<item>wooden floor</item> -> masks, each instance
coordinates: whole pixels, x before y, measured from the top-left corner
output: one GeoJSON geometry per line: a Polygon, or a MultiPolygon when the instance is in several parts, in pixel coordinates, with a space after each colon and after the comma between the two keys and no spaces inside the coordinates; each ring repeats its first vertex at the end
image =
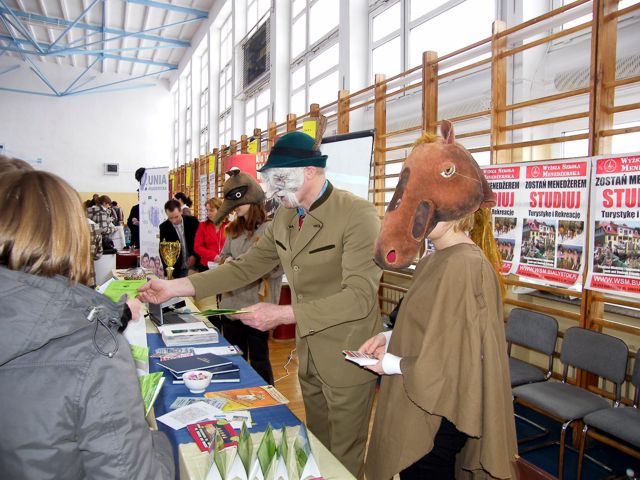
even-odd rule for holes
{"type": "Polygon", "coordinates": [[[306,418],[302,397],[297,377],[298,367],[298,359],[295,353],[295,339],[285,341],[281,340],[269,340],[270,356],[276,387],[289,401],[289,408],[298,418],[304,422],[306,418]]]}

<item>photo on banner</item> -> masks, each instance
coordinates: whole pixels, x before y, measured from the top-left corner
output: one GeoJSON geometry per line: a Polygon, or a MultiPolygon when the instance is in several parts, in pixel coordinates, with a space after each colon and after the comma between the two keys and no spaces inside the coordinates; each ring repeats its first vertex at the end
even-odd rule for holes
{"type": "Polygon", "coordinates": [[[640,292],[640,152],[621,156],[601,156],[593,159],[593,173],[591,181],[591,216],[589,228],[590,235],[589,272],[585,288],[619,295],[636,297],[640,292]]]}
{"type": "Polygon", "coordinates": [[[520,200],[520,190],[521,166],[493,166],[483,168],[483,172],[493,192],[496,204],[492,211],[492,221],[496,243],[502,259],[502,274],[507,275],[512,272],[518,261],[522,228],[522,218],[517,212],[521,210],[522,202],[516,205],[516,198],[520,200]]]}
{"type": "Polygon", "coordinates": [[[140,252],[141,266],[152,271],[158,278],[164,278],[164,271],[159,253],[159,225],[167,218],[163,207],[169,198],[168,167],[147,168],[141,180],[139,193],[140,209],[140,252]]]}

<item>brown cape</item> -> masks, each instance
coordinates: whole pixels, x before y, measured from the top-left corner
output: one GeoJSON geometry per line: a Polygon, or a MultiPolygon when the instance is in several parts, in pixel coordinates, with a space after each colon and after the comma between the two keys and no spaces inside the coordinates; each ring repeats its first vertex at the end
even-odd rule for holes
{"type": "Polygon", "coordinates": [[[365,467],[367,480],[386,480],[414,463],[430,451],[442,417],[446,417],[461,431],[470,437],[457,459],[456,477],[515,478],[515,460],[517,449],[500,290],[494,271],[478,247],[470,244],[459,244],[442,250],[422,259],[418,265],[410,288],[401,307],[388,351],[402,357],[401,365],[402,375],[384,376],[365,467]]]}

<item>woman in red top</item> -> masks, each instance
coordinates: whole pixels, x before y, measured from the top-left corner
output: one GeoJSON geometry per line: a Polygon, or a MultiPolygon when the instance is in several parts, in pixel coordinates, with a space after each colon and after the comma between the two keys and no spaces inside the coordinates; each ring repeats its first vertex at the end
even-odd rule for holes
{"type": "Polygon", "coordinates": [[[218,227],[213,224],[212,220],[216,215],[222,203],[221,199],[213,198],[206,201],[207,216],[207,220],[200,223],[195,237],[194,246],[195,253],[200,256],[200,263],[198,267],[200,271],[204,271],[208,269],[208,262],[216,262],[225,242],[225,229],[228,223],[226,220],[218,227]]]}

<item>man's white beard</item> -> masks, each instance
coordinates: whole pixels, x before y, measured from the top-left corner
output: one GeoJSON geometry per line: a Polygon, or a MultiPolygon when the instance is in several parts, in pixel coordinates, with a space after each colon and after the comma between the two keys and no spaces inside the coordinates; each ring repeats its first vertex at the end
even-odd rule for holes
{"type": "Polygon", "coordinates": [[[304,182],[304,168],[296,167],[298,168],[277,168],[269,169],[261,173],[261,177],[267,191],[267,199],[275,199],[278,203],[282,204],[287,208],[296,208],[301,205],[295,193],[301,188],[304,182]]]}

